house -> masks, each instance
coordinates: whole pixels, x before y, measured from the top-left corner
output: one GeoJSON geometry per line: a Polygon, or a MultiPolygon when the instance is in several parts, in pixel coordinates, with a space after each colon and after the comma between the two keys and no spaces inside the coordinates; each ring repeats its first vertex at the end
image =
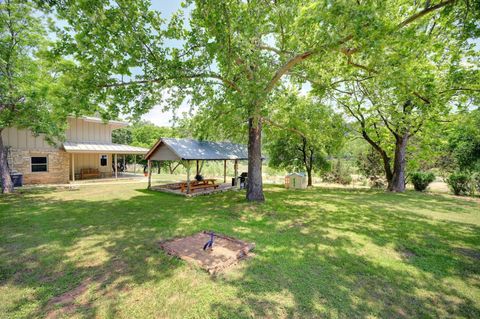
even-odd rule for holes
{"type": "Polygon", "coordinates": [[[139,155],[145,155],[149,149],[112,143],[112,131],[127,126],[127,123],[119,121],[111,121],[105,122],[100,118],[85,116],[81,117],[69,117],[65,141],[56,145],[52,145],[47,142],[44,135],[34,136],[31,131],[12,127],[2,130],[2,137],[8,153],[8,163],[10,171],[23,174],[23,184],[44,184],[67,183],[83,177],[116,177],[118,173],[115,169],[118,156],[130,154],[139,155]]]}

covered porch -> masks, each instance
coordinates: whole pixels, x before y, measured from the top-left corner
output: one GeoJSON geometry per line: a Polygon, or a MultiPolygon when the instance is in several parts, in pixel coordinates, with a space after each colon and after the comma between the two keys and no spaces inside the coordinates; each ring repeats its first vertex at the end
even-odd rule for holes
{"type": "Polygon", "coordinates": [[[248,159],[248,153],[245,145],[222,142],[212,142],[189,139],[161,138],[150,150],[145,157],[148,164],[148,188],[154,190],[172,193],[187,196],[195,196],[221,192],[235,188],[240,188],[241,185],[238,178],[238,167],[239,161],[248,159]],[[184,166],[186,171],[186,180],[173,183],[152,186],[152,161],[174,161],[184,166]],[[223,179],[217,179],[206,176],[202,176],[202,170],[203,164],[207,161],[215,161],[223,163],[223,179]],[[233,180],[227,179],[227,166],[233,164],[234,171],[233,180]]]}
{"type": "Polygon", "coordinates": [[[73,182],[81,180],[102,179],[115,179],[129,177],[135,177],[137,172],[143,174],[143,172],[137,166],[137,160],[142,159],[149,149],[127,145],[109,143],[87,142],[72,142],[68,141],[63,144],[63,148],[69,155],[69,161],[70,181],[73,182]],[[127,172],[127,163],[126,159],[127,155],[133,156],[133,172],[127,172]]]}

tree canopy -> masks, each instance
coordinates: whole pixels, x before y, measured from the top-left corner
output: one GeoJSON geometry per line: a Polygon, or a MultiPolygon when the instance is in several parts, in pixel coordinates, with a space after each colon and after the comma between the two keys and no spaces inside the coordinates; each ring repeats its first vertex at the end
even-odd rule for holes
{"type": "Polygon", "coordinates": [[[90,103],[80,103],[85,98],[77,93],[74,84],[77,65],[61,56],[54,56],[49,50],[52,41],[49,37],[49,20],[39,12],[34,3],[30,1],[7,0],[0,2],[0,165],[2,192],[9,192],[13,190],[7,165],[7,152],[4,146],[1,134],[4,129],[10,127],[14,127],[29,129],[35,134],[44,134],[46,139],[52,143],[62,139],[68,115],[92,112],[90,103]]]}
{"type": "MultiPolygon", "coordinates": [[[[41,10],[54,14],[60,22],[55,29],[56,41],[50,55],[75,71],[75,76],[65,78],[69,90],[59,95],[77,106],[67,111],[77,113],[92,107],[106,117],[116,117],[121,113],[137,116],[159,103],[173,109],[187,102],[199,113],[198,130],[215,130],[227,136],[233,132],[244,131],[234,137],[248,139],[249,161],[247,199],[257,201],[264,200],[262,185],[262,126],[271,124],[278,108],[285,88],[309,82],[313,89],[312,94],[322,98],[326,93],[336,101],[332,107],[342,107],[359,125],[362,136],[381,154],[391,190],[402,191],[407,147],[410,138],[450,111],[453,104],[457,107],[472,101],[478,101],[478,51],[473,40],[478,38],[480,11],[471,9],[478,1],[437,0],[419,1],[402,0],[370,1],[288,0],[282,1],[186,0],[179,11],[166,21],[148,0],[80,1],[52,1],[41,2],[41,10]]],[[[36,15],[28,12],[30,24],[34,23],[36,15]]],[[[26,54],[25,59],[35,56],[26,54]]]]}
{"type": "Polygon", "coordinates": [[[312,186],[312,172],[320,172],[328,169],[327,156],[333,154],[340,149],[345,138],[345,128],[341,115],[334,113],[332,109],[321,102],[310,97],[301,97],[291,93],[276,102],[277,108],[271,117],[269,128],[266,135],[266,147],[269,156],[268,161],[269,165],[275,168],[280,168],[306,171],[308,176],[308,186],[312,186]]]}

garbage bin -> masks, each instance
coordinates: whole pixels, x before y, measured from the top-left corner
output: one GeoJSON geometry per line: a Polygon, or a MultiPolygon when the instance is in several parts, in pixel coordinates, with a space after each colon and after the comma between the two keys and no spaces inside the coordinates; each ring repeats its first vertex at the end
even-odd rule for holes
{"type": "Polygon", "coordinates": [[[10,174],[12,181],[14,187],[19,187],[23,186],[23,174],[19,173],[12,173],[10,174]]]}

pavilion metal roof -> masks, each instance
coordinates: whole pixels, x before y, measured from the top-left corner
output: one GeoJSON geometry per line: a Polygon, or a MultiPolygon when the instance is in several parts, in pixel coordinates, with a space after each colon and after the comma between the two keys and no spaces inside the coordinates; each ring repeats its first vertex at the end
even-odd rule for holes
{"type": "Polygon", "coordinates": [[[146,155],[146,159],[148,159],[161,147],[167,147],[177,156],[179,160],[248,160],[248,151],[246,145],[230,143],[231,142],[218,142],[202,141],[191,139],[169,138],[161,138],[146,155]]]}
{"type": "Polygon", "coordinates": [[[138,154],[143,155],[147,153],[149,149],[127,145],[118,144],[102,142],[79,142],[67,141],[63,143],[63,147],[67,153],[106,153],[115,154],[113,153],[122,154],[138,154]]]}

